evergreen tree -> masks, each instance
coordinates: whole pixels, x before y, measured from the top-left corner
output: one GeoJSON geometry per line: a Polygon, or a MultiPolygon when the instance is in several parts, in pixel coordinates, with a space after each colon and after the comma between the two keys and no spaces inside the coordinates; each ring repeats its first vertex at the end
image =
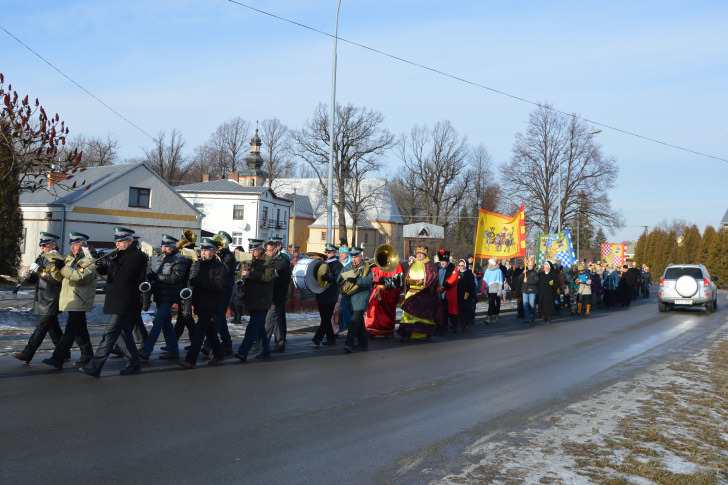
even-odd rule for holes
{"type": "Polygon", "coordinates": [[[683,264],[695,264],[699,263],[699,256],[701,241],[702,239],[699,231],[696,225],[692,225],[685,228],[683,232],[678,249],[678,260],[673,262],[683,264]]]}

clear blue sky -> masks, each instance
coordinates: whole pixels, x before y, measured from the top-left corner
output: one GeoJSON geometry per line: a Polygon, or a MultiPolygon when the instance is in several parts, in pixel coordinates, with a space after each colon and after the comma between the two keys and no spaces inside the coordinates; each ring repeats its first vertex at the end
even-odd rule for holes
{"type": "MultiPolygon", "coordinates": [[[[728,160],[728,2],[718,1],[513,2],[401,0],[342,1],[338,36],[529,101],[552,103],[556,108],[615,128],[728,160]]],[[[104,137],[108,134],[119,141],[121,159],[142,156],[142,151],[160,131],[180,130],[187,144],[187,153],[205,142],[218,125],[237,115],[252,121],[275,117],[291,128],[301,128],[319,102],[330,103],[332,38],[225,1],[108,0],[98,1],[2,0],[0,25],[142,130],[132,126],[84,92],[4,32],[0,30],[0,70],[19,92],[38,98],[49,112],[58,112],[74,134],[104,137]]],[[[414,124],[431,124],[446,119],[473,144],[485,144],[496,165],[509,160],[515,132],[524,132],[534,105],[401,62],[339,40],[337,102],[372,108],[384,114],[387,127],[397,134],[409,131],[414,124]]],[[[596,136],[605,154],[616,158],[621,173],[610,195],[614,207],[623,213],[627,226],[612,236],[616,243],[635,238],[644,228],[675,218],[716,227],[728,207],[725,184],[728,163],[658,144],[601,126],[603,132],[596,136]]],[[[248,5],[332,34],[337,1],[241,1],[248,5]]],[[[389,170],[400,162],[392,152],[387,165],[389,170]]]]}

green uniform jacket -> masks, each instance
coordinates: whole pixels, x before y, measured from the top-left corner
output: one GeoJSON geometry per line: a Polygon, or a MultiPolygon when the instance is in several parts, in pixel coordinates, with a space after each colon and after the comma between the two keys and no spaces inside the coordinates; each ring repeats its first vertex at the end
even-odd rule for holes
{"type": "MultiPolygon", "coordinates": [[[[368,271],[367,275],[363,277],[360,276],[356,278],[356,284],[359,288],[352,294],[344,296],[344,302],[347,302],[351,311],[361,311],[366,310],[370,296],[372,286],[373,276],[371,271],[368,271]]],[[[357,269],[350,263],[343,267],[341,272],[339,275],[337,282],[339,284],[343,281],[342,274],[347,271],[357,269]]],[[[362,262],[357,268],[368,263],[362,262]]]]}
{"type": "Polygon", "coordinates": [[[62,311],[90,311],[94,304],[94,300],[96,292],[96,281],[97,275],[96,270],[91,267],[86,269],[82,272],[77,271],[78,266],[86,264],[92,261],[79,252],[79,257],[74,259],[72,253],[66,256],[66,265],[58,272],[62,278],[62,285],[60,294],[59,309],[62,311]]]}
{"type": "Polygon", "coordinates": [[[249,310],[268,310],[272,304],[273,288],[273,283],[275,275],[275,263],[270,256],[264,254],[260,257],[252,262],[249,269],[250,274],[245,280],[245,297],[244,301],[245,307],[249,310]]]}

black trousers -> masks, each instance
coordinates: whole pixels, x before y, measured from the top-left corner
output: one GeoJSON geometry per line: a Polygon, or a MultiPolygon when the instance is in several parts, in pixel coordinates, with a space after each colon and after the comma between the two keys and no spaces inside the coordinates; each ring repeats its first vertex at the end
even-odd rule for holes
{"type": "Polygon", "coordinates": [[[176,324],[174,328],[178,341],[183,333],[186,327],[188,331],[188,336],[191,341],[194,332],[195,326],[195,322],[194,317],[190,316],[188,317],[182,316],[178,309],[176,324]]]}
{"type": "Polygon", "coordinates": [[[198,313],[198,319],[191,334],[191,342],[185,360],[194,365],[196,364],[204,339],[207,338],[207,341],[211,346],[214,357],[220,359],[224,359],[224,352],[216,331],[212,322],[214,313],[209,312],[207,313],[198,313]]]}
{"type": "Polygon", "coordinates": [[[99,373],[113,348],[117,343],[125,358],[127,367],[139,367],[140,363],[138,354],[132,334],[132,316],[126,315],[111,314],[108,321],[101,341],[98,346],[95,354],[86,368],[90,373],[99,373]]]}
{"type": "Polygon", "coordinates": [[[28,362],[31,360],[45,338],[46,334],[50,334],[51,339],[54,345],[57,346],[61,339],[63,334],[59,322],[57,314],[53,314],[49,315],[40,315],[40,319],[22,352],[28,362]]]}
{"type": "Polygon", "coordinates": [[[74,340],[79,347],[81,354],[80,362],[88,362],[93,356],[93,350],[87,326],[86,311],[69,311],[65,331],[62,336],[53,353],[52,359],[58,362],[63,362],[64,357],[69,353],[74,340]]]}
{"type": "Polygon", "coordinates": [[[335,342],[336,338],[331,321],[336,303],[320,303],[318,304],[321,321],[317,330],[314,336],[314,340],[320,343],[325,336],[326,340],[330,342],[335,342]]]}
{"type": "Polygon", "coordinates": [[[368,338],[364,322],[364,316],[365,310],[357,310],[351,312],[351,318],[348,329],[345,345],[349,347],[355,345],[357,341],[359,346],[368,347],[368,338]]]}

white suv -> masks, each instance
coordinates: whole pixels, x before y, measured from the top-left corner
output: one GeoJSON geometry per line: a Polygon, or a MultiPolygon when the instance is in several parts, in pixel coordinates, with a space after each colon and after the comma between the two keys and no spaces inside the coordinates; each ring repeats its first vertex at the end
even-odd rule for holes
{"type": "Polygon", "coordinates": [[[675,265],[671,264],[666,269],[659,282],[658,303],[658,308],[660,312],[670,311],[674,306],[705,306],[707,312],[711,313],[717,309],[717,287],[715,283],[719,277],[711,278],[706,268],[701,264],[681,264],[675,265]]]}

